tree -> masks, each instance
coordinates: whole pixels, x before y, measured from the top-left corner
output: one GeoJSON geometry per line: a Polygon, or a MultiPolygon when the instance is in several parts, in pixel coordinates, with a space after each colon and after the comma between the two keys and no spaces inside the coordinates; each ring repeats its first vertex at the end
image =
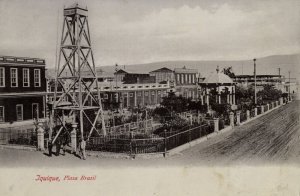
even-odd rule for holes
{"type": "Polygon", "coordinates": [[[275,88],[273,87],[275,86],[269,85],[264,85],[262,90],[257,93],[258,98],[260,103],[268,102],[269,101],[278,100],[282,95],[282,94],[281,90],[279,90],[275,88]]]}
{"type": "Polygon", "coordinates": [[[163,98],[163,102],[162,100],[161,105],[169,110],[169,111],[182,112],[186,111],[188,108],[188,99],[185,98],[181,96],[176,96],[174,92],[170,92],[168,96],[163,98]]]}
{"type": "Polygon", "coordinates": [[[231,78],[235,77],[235,75],[233,71],[232,67],[226,67],[228,68],[223,68],[223,71],[222,72],[227,75],[231,78]]]}

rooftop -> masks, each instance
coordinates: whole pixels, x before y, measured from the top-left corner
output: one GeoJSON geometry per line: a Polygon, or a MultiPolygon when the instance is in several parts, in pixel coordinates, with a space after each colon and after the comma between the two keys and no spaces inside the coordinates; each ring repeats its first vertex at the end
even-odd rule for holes
{"type": "Polygon", "coordinates": [[[164,68],[157,69],[150,72],[148,73],[159,72],[174,72],[172,70],[166,67],[162,67],[164,68]]]}
{"type": "Polygon", "coordinates": [[[234,83],[232,79],[227,75],[223,73],[219,72],[218,68],[216,72],[212,72],[207,78],[206,77],[202,83],[211,84],[229,84],[234,83]]]}
{"type": "Polygon", "coordinates": [[[18,65],[18,64],[37,65],[45,65],[45,61],[44,59],[36,58],[24,57],[8,56],[1,56],[0,54],[0,63],[6,64],[7,63],[12,63],[18,65]]]}
{"type": "Polygon", "coordinates": [[[174,71],[176,73],[198,73],[198,70],[196,69],[188,69],[184,66],[183,68],[175,68],[174,71]]]}

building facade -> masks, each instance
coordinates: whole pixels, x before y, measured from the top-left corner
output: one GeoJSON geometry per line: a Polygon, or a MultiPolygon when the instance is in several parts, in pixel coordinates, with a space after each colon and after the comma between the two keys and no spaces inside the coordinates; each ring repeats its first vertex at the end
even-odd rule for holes
{"type": "Polygon", "coordinates": [[[0,123],[20,121],[33,119],[44,118],[46,114],[45,111],[46,103],[46,90],[45,67],[45,59],[28,58],[7,56],[0,56],[0,123]]]}
{"type": "Polygon", "coordinates": [[[198,85],[197,78],[198,70],[194,69],[189,69],[185,67],[181,68],[175,68],[174,70],[175,86],[175,90],[177,95],[182,96],[186,98],[190,98],[194,100],[198,99],[198,85]]]}
{"type": "Polygon", "coordinates": [[[175,81],[174,72],[174,71],[168,68],[165,67],[149,72],[150,76],[154,76],[155,78],[155,82],[158,83],[166,82],[168,81],[172,83],[175,81]]]}

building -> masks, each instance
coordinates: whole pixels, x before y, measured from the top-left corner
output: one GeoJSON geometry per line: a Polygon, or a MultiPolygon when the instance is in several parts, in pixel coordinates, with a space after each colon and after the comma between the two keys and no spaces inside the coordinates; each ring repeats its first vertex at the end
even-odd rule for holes
{"type": "Polygon", "coordinates": [[[34,119],[41,118],[45,118],[46,96],[45,62],[45,59],[30,58],[7,56],[0,56],[0,123],[21,121],[34,119]]]}
{"type": "MultiPolygon", "coordinates": [[[[277,86],[277,85],[282,83],[284,79],[281,75],[256,75],[256,84],[258,89],[262,89],[264,85],[266,85],[277,86]]],[[[231,79],[239,85],[244,86],[254,85],[254,81],[255,81],[254,75],[236,75],[231,79]]]]}
{"type": "Polygon", "coordinates": [[[139,84],[146,83],[155,83],[155,77],[149,75],[151,74],[147,73],[143,73],[135,71],[132,71],[120,69],[114,73],[117,82],[120,82],[128,84],[141,83],[139,84]]]}
{"type": "Polygon", "coordinates": [[[167,96],[167,92],[170,87],[170,83],[162,84],[155,83],[141,84],[118,84],[116,88],[114,83],[110,83],[103,84],[105,83],[100,84],[100,89],[103,106],[105,110],[111,109],[113,105],[118,105],[118,108],[127,108],[146,107],[150,107],[155,106],[161,103],[163,96],[167,96]]]}
{"type": "Polygon", "coordinates": [[[198,70],[194,69],[189,69],[184,66],[183,68],[175,68],[174,70],[175,86],[175,90],[177,95],[180,95],[186,98],[190,98],[194,100],[198,99],[198,84],[197,80],[198,70]]]}
{"type": "Polygon", "coordinates": [[[235,105],[236,104],[235,95],[235,84],[233,80],[228,76],[223,73],[219,72],[219,69],[217,68],[216,72],[211,73],[211,74],[200,83],[199,83],[201,90],[200,98],[202,103],[202,104],[206,104],[208,106],[213,102],[219,104],[224,104],[229,103],[227,104],[235,105]]]}
{"type": "Polygon", "coordinates": [[[150,76],[154,76],[155,78],[155,82],[158,83],[166,82],[168,81],[172,83],[175,81],[174,71],[168,68],[164,67],[150,72],[149,71],[150,76]]]}

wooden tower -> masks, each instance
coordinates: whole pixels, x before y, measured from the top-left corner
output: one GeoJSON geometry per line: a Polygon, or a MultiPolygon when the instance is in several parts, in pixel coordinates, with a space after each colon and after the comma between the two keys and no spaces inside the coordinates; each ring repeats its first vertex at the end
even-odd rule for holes
{"type": "Polygon", "coordinates": [[[57,132],[53,142],[62,131],[67,129],[66,126],[65,115],[71,116],[73,119],[73,123],[78,123],[81,139],[89,139],[93,131],[95,130],[100,134],[96,128],[97,121],[102,124],[102,134],[106,134],[105,128],[98,81],[91,45],[91,41],[88,20],[88,12],[87,8],[82,8],[77,4],[76,4],[64,9],[62,34],[59,52],[55,90],[52,112],[52,123],[54,120],[53,126],[60,127],[57,132]]]}

